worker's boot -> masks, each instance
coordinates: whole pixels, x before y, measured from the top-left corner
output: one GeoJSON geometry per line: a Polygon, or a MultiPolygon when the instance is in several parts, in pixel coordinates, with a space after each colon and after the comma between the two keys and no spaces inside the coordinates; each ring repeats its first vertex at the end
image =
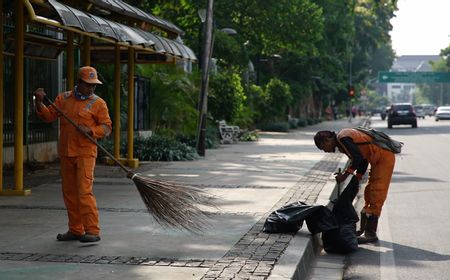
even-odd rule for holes
{"type": "Polygon", "coordinates": [[[363,210],[365,209],[361,210],[360,221],[360,229],[356,231],[356,235],[359,236],[361,236],[364,232],[366,228],[367,221],[367,217],[365,211],[363,210]]]}
{"type": "Polygon", "coordinates": [[[362,244],[375,242],[379,241],[376,233],[377,229],[378,221],[378,216],[377,216],[372,215],[367,217],[366,227],[363,236],[359,236],[358,239],[358,244],[362,244]]]}

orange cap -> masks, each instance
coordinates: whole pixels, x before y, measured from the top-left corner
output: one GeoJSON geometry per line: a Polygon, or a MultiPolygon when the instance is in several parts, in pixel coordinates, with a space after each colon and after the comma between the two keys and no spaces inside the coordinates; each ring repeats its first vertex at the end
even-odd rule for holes
{"type": "Polygon", "coordinates": [[[79,69],[78,75],[78,79],[80,79],[89,84],[101,84],[103,83],[99,80],[98,79],[97,72],[95,68],[88,66],[84,66],[79,69]]]}

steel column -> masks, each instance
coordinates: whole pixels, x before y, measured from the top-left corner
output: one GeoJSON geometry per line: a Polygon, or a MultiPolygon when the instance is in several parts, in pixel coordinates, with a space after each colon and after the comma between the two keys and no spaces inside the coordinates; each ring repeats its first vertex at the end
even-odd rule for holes
{"type": "Polygon", "coordinates": [[[88,35],[83,35],[83,46],[82,59],[83,65],[81,66],[90,66],[91,64],[91,58],[90,54],[91,44],[91,37],[87,36],[88,35]]]}
{"type": "Polygon", "coordinates": [[[114,78],[115,82],[114,87],[114,121],[113,125],[114,145],[114,156],[119,159],[120,155],[120,120],[121,122],[120,115],[120,81],[121,77],[120,68],[120,47],[117,43],[115,46],[115,55],[114,74],[114,78]]]}
{"type": "Polygon", "coordinates": [[[128,104],[127,137],[128,142],[127,153],[127,162],[128,166],[133,167],[133,168],[138,167],[138,160],[134,158],[134,150],[133,152],[134,146],[134,101],[135,89],[134,85],[135,65],[135,51],[133,48],[129,48],[128,51],[128,104]]]}
{"type": "Polygon", "coordinates": [[[66,85],[66,90],[71,90],[74,86],[74,44],[74,33],[71,31],[67,31],[67,45],[66,49],[67,55],[67,67],[66,72],[67,70],[66,85]]]}
{"type": "Polygon", "coordinates": [[[23,163],[24,149],[23,142],[24,135],[23,131],[24,127],[24,86],[23,88],[24,80],[24,9],[24,1],[15,1],[15,59],[14,81],[15,85],[14,114],[14,188],[11,190],[3,191],[1,195],[27,195],[31,194],[31,190],[24,190],[23,185],[23,163]]]}
{"type": "MultiPolygon", "coordinates": [[[[3,71],[4,67],[3,56],[4,43],[3,36],[3,0],[0,0],[0,56],[0,135],[2,135],[0,138],[0,166],[4,167],[3,166],[3,128],[4,118],[3,120],[4,112],[4,88],[3,71]]],[[[0,193],[2,193],[3,189],[3,168],[0,168],[0,193]]]]}

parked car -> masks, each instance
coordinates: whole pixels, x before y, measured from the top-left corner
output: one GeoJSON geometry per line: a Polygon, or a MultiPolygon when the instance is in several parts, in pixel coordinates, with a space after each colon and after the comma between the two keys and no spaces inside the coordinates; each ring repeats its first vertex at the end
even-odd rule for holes
{"type": "Polygon", "coordinates": [[[450,119],[450,106],[442,106],[438,107],[435,113],[435,121],[443,120],[446,119],[450,119]]]}
{"type": "Polygon", "coordinates": [[[415,114],[416,112],[416,117],[419,118],[425,119],[425,112],[423,106],[419,105],[415,105],[414,108],[415,114]]]}
{"type": "Polygon", "coordinates": [[[397,125],[408,124],[412,126],[412,128],[417,128],[417,117],[413,107],[412,104],[408,103],[395,103],[397,104],[392,104],[388,112],[387,121],[389,130],[393,125],[397,125]]]}

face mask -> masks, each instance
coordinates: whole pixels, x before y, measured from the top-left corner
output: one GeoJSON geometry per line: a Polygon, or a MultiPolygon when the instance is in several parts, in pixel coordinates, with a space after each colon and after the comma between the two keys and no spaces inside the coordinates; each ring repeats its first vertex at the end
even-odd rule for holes
{"type": "Polygon", "coordinates": [[[86,96],[79,93],[77,89],[77,86],[75,86],[74,89],[74,95],[76,99],[81,100],[87,100],[90,96],[91,95],[86,96]]]}

